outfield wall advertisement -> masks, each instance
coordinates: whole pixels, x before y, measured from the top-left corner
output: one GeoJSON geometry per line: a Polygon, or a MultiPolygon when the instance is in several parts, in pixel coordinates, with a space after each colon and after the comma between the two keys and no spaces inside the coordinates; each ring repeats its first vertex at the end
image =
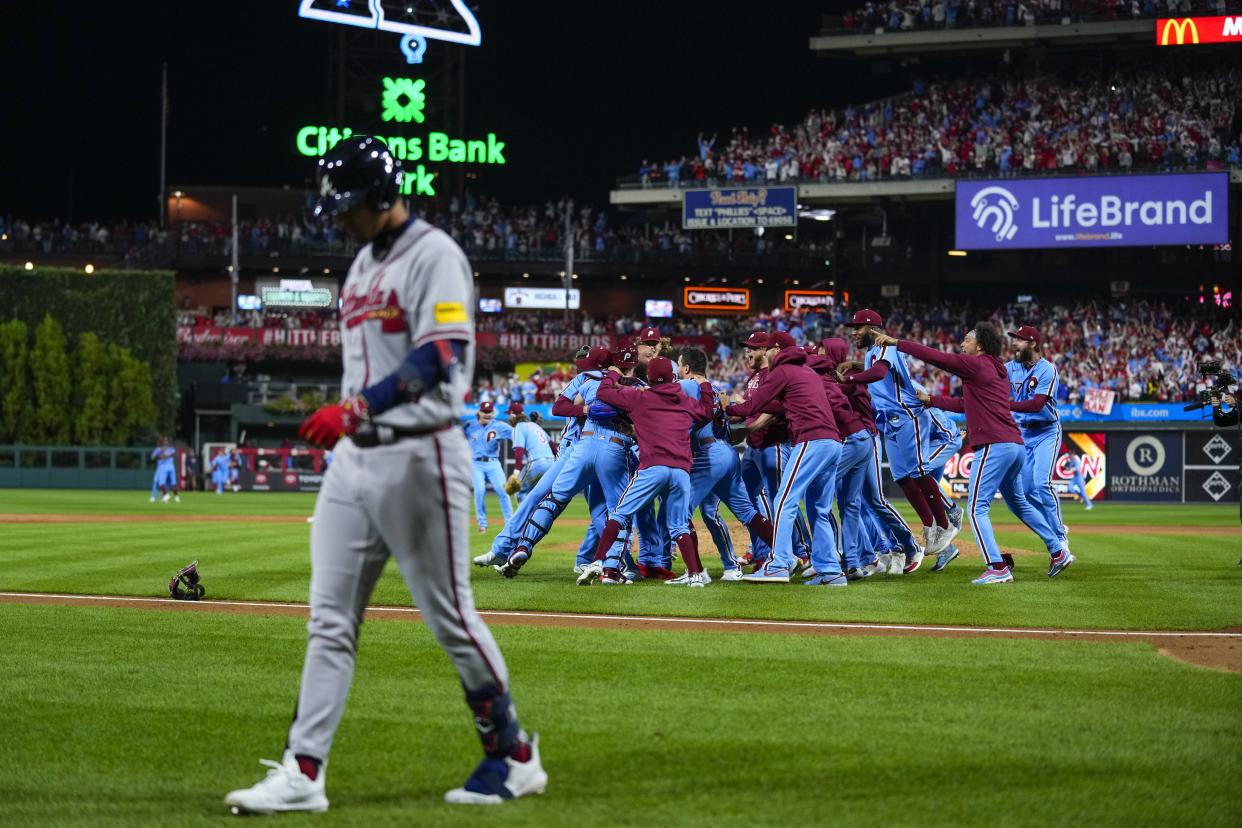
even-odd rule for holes
{"type": "MultiPolygon", "coordinates": [[[[1073,476],[1069,469],[1069,458],[1071,453],[1079,455],[1088,496],[1093,500],[1111,498],[1109,468],[1106,449],[1109,436],[1103,433],[1066,432],[1063,436],[1054,467],[1051,482],[1058,496],[1063,499],[1071,499],[1077,497],[1069,491],[1073,476]]],[[[966,448],[949,460],[945,467],[944,482],[956,498],[965,497],[968,492],[976,455],[972,449],[966,448]]]]}
{"type": "Polygon", "coordinates": [[[1228,172],[1208,173],[957,181],[956,189],[956,247],[962,250],[1211,244],[1228,242],[1228,172]]]}

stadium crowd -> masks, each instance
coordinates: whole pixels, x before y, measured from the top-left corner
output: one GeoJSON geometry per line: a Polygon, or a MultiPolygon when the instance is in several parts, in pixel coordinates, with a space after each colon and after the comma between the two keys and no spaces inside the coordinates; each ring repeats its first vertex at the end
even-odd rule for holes
{"type": "Polygon", "coordinates": [[[699,135],[697,152],[660,164],[643,160],[638,175],[642,185],[698,186],[724,182],[853,181],[976,174],[1003,176],[1071,171],[1084,173],[1139,170],[1221,169],[1242,164],[1236,117],[1242,92],[1242,70],[1236,62],[1223,62],[1179,71],[1166,64],[1117,74],[1079,70],[1072,81],[1051,75],[1024,77],[1012,75],[915,83],[909,92],[884,100],[832,110],[812,109],[801,122],[791,126],[773,124],[767,135],[751,135],[747,128],[734,128],[726,141],[699,135]]]}
{"type": "MultiPolygon", "coordinates": [[[[1040,328],[1044,354],[1059,370],[1058,402],[1080,404],[1089,389],[1102,388],[1116,392],[1116,401],[1178,402],[1192,399],[1204,385],[1194,366],[1203,359],[1217,358],[1236,375],[1242,374],[1242,332],[1229,314],[1207,306],[1188,314],[1182,306],[1150,301],[1117,301],[1110,304],[1084,302],[998,307],[988,310],[963,305],[902,303],[878,305],[890,334],[951,350],[966,330],[981,319],[989,319],[1008,331],[1026,323],[1040,328]]],[[[798,342],[817,342],[826,337],[847,335],[844,323],[855,308],[837,307],[798,313],[776,313],[706,322],[697,317],[655,321],[626,316],[594,319],[578,313],[566,321],[558,314],[507,314],[489,321],[484,329],[556,334],[633,334],[654,321],[669,336],[713,335],[719,344],[708,369],[716,388],[739,398],[749,373],[738,345],[752,329],[785,330],[798,342]]],[[[501,381],[485,380],[475,390],[475,401],[489,400],[501,404],[514,400],[545,402],[553,400],[570,375],[541,373],[525,379],[513,373],[501,381]]],[[[959,381],[942,371],[913,363],[928,379],[931,393],[961,395],[959,381]]]]}
{"type": "Polygon", "coordinates": [[[1151,18],[1159,16],[1186,16],[1196,13],[1225,15],[1227,0],[903,0],[885,2],[870,2],[829,20],[825,32],[842,34],[1004,26],[1022,26],[1040,23],[1058,23],[1066,18],[1075,22],[1087,20],[1103,21],[1151,18]]]}

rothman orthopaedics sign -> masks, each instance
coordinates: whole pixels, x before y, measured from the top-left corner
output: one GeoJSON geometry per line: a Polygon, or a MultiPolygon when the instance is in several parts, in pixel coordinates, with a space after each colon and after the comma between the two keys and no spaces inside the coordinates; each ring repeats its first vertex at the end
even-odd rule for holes
{"type": "Polygon", "coordinates": [[[1211,173],[975,181],[956,182],[956,248],[965,250],[1211,244],[1228,242],[1228,173],[1211,173]]]}
{"type": "MultiPolygon", "coordinates": [[[[402,134],[397,130],[373,133],[384,141],[397,159],[403,162],[404,172],[402,194],[416,196],[436,196],[435,181],[437,173],[431,164],[458,164],[503,165],[507,163],[505,155],[506,143],[490,132],[480,138],[459,138],[440,131],[429,131],[417,134],[402,134]]],[[[425,83],[422,79],[399,78],[384,78],[380,98],[381,119],[386,124],[423,124],[425,120],[425,83]]],[[[322,157],[341,140],[348,138],[357,131],[349,127],[317,125],[308,125],[300,128],[295,137],[296,151],[305,156],[322,157]]]]}

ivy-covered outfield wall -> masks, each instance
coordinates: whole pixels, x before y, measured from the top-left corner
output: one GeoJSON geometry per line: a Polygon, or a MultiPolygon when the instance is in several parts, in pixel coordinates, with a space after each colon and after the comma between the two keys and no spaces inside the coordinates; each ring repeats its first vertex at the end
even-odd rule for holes
{"type": "Polygon", "coordinates": [[[175,414],[176,366],[174,275],[169,271],[99,270],[89,275],[80,270],[40,267],[29,271],[0,263],[0,442],[122,445],[150,430],[171,433],[175,414]]]}

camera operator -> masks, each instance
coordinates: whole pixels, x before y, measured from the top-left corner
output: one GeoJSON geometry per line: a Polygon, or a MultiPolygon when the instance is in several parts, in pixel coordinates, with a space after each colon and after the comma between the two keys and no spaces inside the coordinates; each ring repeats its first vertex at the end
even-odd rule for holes
{"type": "MultiPolygon", "coordinates": [[[[1217,393],[1218,389],[1212,388],[1210,395],[1210,402],[1212,409],[1213,423],[1219,427],[1240,426],[1241,416],[1238,407],[1237,394],[1223,393],[1217,393]],[[1222,408],[1222,400],[1225,405],[1229,406],[1232,410],[1226,411],[1222,408]]],[[[1239,469],[1239,481],[1238,488],[1242,492],[1242,465],[1239,469]]],[[[1242,500],[1240,500],[1240,520],[1242,520],[1242,500]]],[[[1238,565],[1242,565],[1241,559],[1238,565]]]]}

